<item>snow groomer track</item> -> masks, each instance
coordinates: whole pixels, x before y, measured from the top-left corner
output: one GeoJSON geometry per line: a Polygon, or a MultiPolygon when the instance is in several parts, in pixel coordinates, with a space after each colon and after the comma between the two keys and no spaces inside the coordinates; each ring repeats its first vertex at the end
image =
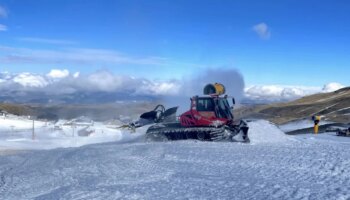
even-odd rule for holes
{"type": "Polygon", "coordinates": [[[146,142],[135,140],[88,145],[82,147],[30,152],[0,157],[0,199],[132,199],[350,199],[350,140],[325,134],[316,136],[310,135],[288,136],[267,121],[249,122],[251,144],[223,142],[205,142],[189,140],[183,141],[159,142],[146,142]]]}

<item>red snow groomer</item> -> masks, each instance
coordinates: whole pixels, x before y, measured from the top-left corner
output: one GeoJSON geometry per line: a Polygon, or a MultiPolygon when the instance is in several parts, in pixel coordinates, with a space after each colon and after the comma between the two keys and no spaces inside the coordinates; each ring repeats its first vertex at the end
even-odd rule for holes
{"type": "MultiPolygon", "coordinates": [[[[173,107],[165,111],[164,106],[159,105],[152,111],[144,114],[139,118],[153,121],[157,123],[149,127],[146,133],[146,138],[153,140],[170,140],[193,139],[212,141],[216,141],[225,140],[241,142],[249,142],[248,131],[248,127],[246,122],[242,120],[235,121],[233,113],[228,101],[229,97],[225,93],[225,88],[222,84],[217,83],[213,84],[209,84],[204,87],[204,96],[195,96],[191,98],[191,103],[190,110],[180,115],[179,120],[176,120],[175,114],[178,107],[173,107]],[[158,108],[162,106],[162,110],[158,108]]],[[[232,98],[232,105],[236,104],[234,98],[232,98]]]]}

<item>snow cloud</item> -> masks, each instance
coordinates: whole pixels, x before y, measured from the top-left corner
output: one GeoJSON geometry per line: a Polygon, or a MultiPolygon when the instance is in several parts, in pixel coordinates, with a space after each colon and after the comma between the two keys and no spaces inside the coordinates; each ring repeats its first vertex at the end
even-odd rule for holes
{"type": "Polygon", "coordinates": [[[68,77],[70,73],[69,72],[67,69],[62,70],[56,69],[52,69],[46,76],[50,78],[56,79],[68,77]]]}
{"type": "Polygon", "coordinates": [[[7,31],[8,29],[6,28],[8,27],[2,24],[0,24],[0,31],[7,31]]]}
{"type": "Polygon", "coordinates": [[[262,39],[266,40],[270,39],[271,35],[271,33],[270,29],[266,23],[261,23],[254,25],[252,29],[253,29],[253,31],[257,33],[258,36],[262,39]]]}

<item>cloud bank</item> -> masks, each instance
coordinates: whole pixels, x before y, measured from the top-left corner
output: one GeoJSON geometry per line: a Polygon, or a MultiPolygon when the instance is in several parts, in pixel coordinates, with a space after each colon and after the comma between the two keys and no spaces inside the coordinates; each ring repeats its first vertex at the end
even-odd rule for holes
{"type": "Polygon", "coordinates": [[[137,78],[130,76],[115,74],[109,71],[103,70],[88,74],[82,74],[79,72],[71,72],[66,69],[53,69],[45,74],[37,74],[25,72],[16,74],[12,74],[8,72],[0,72],[0,90],[4,93],[10,94],[14,92],[16,93],[35,92],[44,95],[62,95],[84,93],[101,93],[131,96],[149,96],[165,101],[167,106],[181,105],[181,107],[188,108],[188,99],[193,96],[203,94],[203,88],[206,84],[211,83],[219,82],[225,85],[228,95],[234,97],[237,101],[261,103],[277,102],[293,100],[304,96],[322,92],[331,92],[346,87],[339,83],[330,83],[320,87],[291,86],[279,85],[254,85],[245,87],[243,76],[237,70],[223,69],[209,69],[198,74],[181,79],[165,80],[151,80],[143,78],[137,78]]]}
{"type": "Polygon", "coordinates": [[[12,74],[8,72],[4,72],[0,73],[0,89],[6,91],[36,91],[48,93],[61,94],[66,94],[78,92],[123,92],[127,91],[133,95],[144,94],[154,95],[177,94],[180,82],[178,81],[153,81],[141,78],[136,78],[129,76],[117,75],[107,71],[103,70],[90,74],[81,75],[80,72],[71,73],[66,69],[53,69],[45,75],[44,75],[25,72],[17,74],[12,74]]]}

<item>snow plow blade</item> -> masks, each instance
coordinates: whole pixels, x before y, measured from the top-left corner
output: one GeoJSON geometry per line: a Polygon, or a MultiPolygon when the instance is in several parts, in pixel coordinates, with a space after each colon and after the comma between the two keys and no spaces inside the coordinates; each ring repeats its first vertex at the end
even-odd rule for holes
{"type": "Polygon", "coordinates": [[[154,110],[141,114],[140,119],[142,119],[147,120],[152,122],[157,123],[170,120],[174,121],[176,120],[176,116],[177,108],[179,107],[173,107],[166,110],[164,106],[160,104],[161,105],[157,105],[154,110]]]}
{"type": "Polygon", "coordinates": [[[137,128],[147,125],[155,123],[168,122],[175,122],[176,120],[176,116],[177,108],[179,107],[174,107],[167,109],[166,110],[164,106],[160,104],[159,104],[151,111],[146,112],[140,115],[139,120],[130,123],[122,126],[118,128],[126,128],[135,130],[137,128]]]}

